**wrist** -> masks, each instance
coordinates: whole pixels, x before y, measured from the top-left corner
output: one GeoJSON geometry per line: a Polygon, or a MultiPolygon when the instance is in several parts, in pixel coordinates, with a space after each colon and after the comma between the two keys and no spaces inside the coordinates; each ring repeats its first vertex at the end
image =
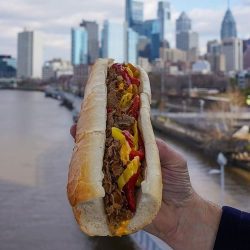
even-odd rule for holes
{"type": "Polygon", "coordinates": [[[188,201],[186,205],[182,207],[176,208],[175,212],[175,216],[177,216],[177,223],[175,228],[167,234],[166,233],[164,241],[168,242],[174,249],[213,249],[214,244],[220,221],[222,211],[220,207],[214,204],[203,199],[198,195],[194,193],[192,198],[188,201]]]}

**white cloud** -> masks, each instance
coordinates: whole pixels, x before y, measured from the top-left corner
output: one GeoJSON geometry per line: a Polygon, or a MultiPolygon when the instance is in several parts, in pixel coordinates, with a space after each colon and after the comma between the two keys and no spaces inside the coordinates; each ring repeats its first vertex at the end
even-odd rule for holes
{"type": "MultiPolygon", "coordinates": [[[[70,51],[70,28],[79,24],[82,19],[91,20],[95,20],[101,25],[104,19],[110,19],[116,21],[120,21],[124,20],[124,14],[125,10],[124,6],[125,0],[113,1],[115,0],[94,0],[90,1],[78,0],[65,1],[57,0],[13,0],[3,1],[0,1],[0,53],[10,53],[16,56],[16,44],[17,34],[25,27],[42,31],[45,38],[45,58],[47,59],[57,55],[69,59],[70,51]]],[[[224,15],[225,9],[211,9],[195,8],[187,13],[193,21],[193,30],[199,32],[200,36],[200,42],[203,53],[204,52],[207,40],[219,38],[221,22],[224,15]]],[[[234,15],[238,25],[239,36],[243,38],[250,37],[250,31],[247,24],[250,13],[250,0],[242,0],[233,10],[234,15]]],[[[151,19],[156,17],[157,11],[157,1],[153,0],[144,0],[145,6],[144,12],[145,14],[145,19],[151,19]]],[[[179,15],[181,10],[174,9],[176,4],[172,3],[172,36],[174,41],[175,33],[175,20],[179,15]]]]}

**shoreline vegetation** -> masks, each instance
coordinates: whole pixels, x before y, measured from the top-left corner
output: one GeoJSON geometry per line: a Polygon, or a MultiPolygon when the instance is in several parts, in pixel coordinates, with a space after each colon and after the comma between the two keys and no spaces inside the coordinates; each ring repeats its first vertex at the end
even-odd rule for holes
{"type": "Polygon", "coordinates": [[[207,135],[203,132],[188,128],[179,124],[175,122],[160,116],[153,116],[152,119],[152,124],[155,130],[168,136],[175,140],[180,141],[187,145],[188,145],[199,151],[204,155],[208,156],[214,162],[216,162],[216,159],[219,152],[223,152],[228,159],[229,163],[227,169],[231,172],[243,178],[250,183],[250,174],[249,161],[245,161],[245,163],[243,158],[242,161],[233,159],[232,155],[236,154],[235,150],[241,150],[237,145],[242,144],[242,141],[233,139],[211,139],[209,135],[207,135]],[[247,164],[244,165],[243,166],[242,162],[247,164]]]}

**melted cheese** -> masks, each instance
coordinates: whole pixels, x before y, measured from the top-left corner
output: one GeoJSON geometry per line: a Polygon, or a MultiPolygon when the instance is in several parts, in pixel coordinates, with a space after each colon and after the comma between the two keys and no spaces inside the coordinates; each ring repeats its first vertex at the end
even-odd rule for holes
{"type": "Polygon", "coordinates": [[[122,236],[128,234],[128,230],[127,228],[130,221],[128,219],[127,221],[123,221],[118,229],[116,230],[115,235],[118,236],[122,236]]]}

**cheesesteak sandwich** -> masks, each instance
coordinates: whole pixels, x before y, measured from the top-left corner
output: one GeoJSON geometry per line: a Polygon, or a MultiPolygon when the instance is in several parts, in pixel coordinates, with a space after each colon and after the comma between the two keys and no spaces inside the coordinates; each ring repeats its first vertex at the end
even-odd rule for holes
{"type": "Polygon", "coordinates": [[[92,69],[85,90],[85,95],[77,125],[76,140],[70,165],[67,189],[68,197],[76,219],[82,230],[90,236],[120,236],[132,233],[141,229],[152,221],[158,212],[161,205],[162,191],[162,185],[159,155],[150,119],[150,109],[151,93],[149,80],[145,71],[141,67],[136,67],[131,64],[119,64],[110,59],[98,59],[92,69]]]}

